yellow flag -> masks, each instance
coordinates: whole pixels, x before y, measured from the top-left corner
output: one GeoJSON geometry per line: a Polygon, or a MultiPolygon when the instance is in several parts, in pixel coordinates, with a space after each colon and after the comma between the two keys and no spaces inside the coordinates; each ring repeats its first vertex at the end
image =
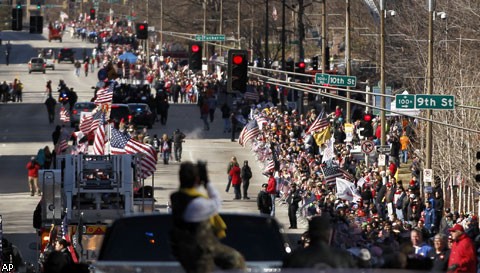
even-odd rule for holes
{"type": "Polygon", "coordinates": [[[319,147],[323,144],[332,137],[331,136],[330,126],[329,126],[318,132],[314,133],[314,138],[316,142],[319,147]]]}

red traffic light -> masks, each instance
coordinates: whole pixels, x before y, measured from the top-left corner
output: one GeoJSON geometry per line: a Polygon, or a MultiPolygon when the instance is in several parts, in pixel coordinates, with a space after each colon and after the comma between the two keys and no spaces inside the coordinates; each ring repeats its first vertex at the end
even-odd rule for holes
{"type": "Polygon", "coordinates": [[[139,26],[139,30],[142,30],[140,31],[145,30],[145,25],[141,24],[139,26]]]}
{"type": "Polygon", "coordinates": [[[95,13],[95,9],[92,9],[91,8],[90,13],[95,13]]]}
{"type": "Polygon", "coordinates": [[[364,121],[368,122],[372,121],[372,115],[370,114],[365,114],[363,118],[364,120],[364,121]]]}
{"type": "Polygon", "coordinates": [[[233,64],[238,65],[242,64],[244,60],[244,57],[241,55],[234,55],[232,59],[233,64]]]}
{"type": "Polygon", "coordinates": [[[191,46],[191,50],[194,54],[195,53],[199,52],[200,48],[199,45],[195,44],[194,44],[192,45],[191,46]]]}
{"type": "Polygon", "coordinates": [[[299,62],[298,65],[299,68],[305,68],[305,63],[303,62],[299,62]]]}

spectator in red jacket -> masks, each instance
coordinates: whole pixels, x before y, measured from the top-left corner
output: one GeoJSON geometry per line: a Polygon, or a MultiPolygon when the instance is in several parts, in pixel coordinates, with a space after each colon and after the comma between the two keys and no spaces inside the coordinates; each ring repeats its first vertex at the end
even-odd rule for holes
{"type": "Polygon", "coordinates": [[[36,161],[35,157],[31,157],[31,160],[27,163],[26,167],[28,171],[28,182],[31,195],[33,197],[36,191],[39,196],[41,195],[41,191],[38,185],[38,172],[40,168],[40,166],[36,161]]]}
{"type": "Polygon", "coordinates": [[[230,170],[229,174],[231,177],[231,183],[234,189],[235,196],[234,200],[240,200],[241,198],[241,190],[240,188],[242,180],[241,179],[241,170],[239,166],[234,164],[230,170]]]}
{"type": "Polygon", "coordinates": [[[477,262],[476,253],[473,242],[467,235],[464,230],[463,226],[459,224],[455,224],[449,231],[452,237],[453,242],[451,252],[448,263],[448,272],[451,273],[476,272],[476,264],[477,262]]]}
{"type": "Polygon", "coordinates": [[[275,215],[275,200],[277,193],[277,187],[276,180],[273,174],[274,173],[273,171],[269,171],[268,173],[269,177],[268,181],[267,190],[268,195],[269,193],[272,199],[272,205],[271,216],[274,217],[275,215]]]}

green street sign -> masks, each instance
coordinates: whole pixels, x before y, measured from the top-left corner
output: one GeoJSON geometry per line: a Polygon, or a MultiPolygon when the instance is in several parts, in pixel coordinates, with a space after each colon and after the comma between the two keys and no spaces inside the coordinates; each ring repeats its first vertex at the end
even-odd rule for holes
{"type": "Polygon", "coordinates": [[[452,95],[429,95],[417,94],[415,100],[415,107],[418,109],[427,109],[448,110],[453,110],[455,107],[455,97],[452,95]]]}
{"type": "Polygon", "coordinates": [[[207,35],[196,34],[195,36],[195,40],[198,41],[225,41],[225,35],[221,34],[205,34],[207,35]]]}
{"type": "Polygon", "coordinates": [[[357,80],[355,76],[335,75],[316,73],[315,76],[315,83],[318,84],[328,84],[337,86],[354,87],[356,86],[356,80],[357,80]]]}
{"type": "Polygon", "coordinates": [[[357,78],[355,76],[335,75],[330,75],[329,80],[329,84],[331,85],[349,87],[355,87],[357,78]]]}
{"type": "Polygon", "coordinates": [[[415,95],[405,94],[398,94],[396,95],[395,96],[395,104],[397,109],[415,109],[415,95]]]}
{"type": "Polygon", "coordinates": [[[329,80],[330,76],[331,75],[327,74],[316,73],[315,76],[315,83],[318,84],[329,84],[329,80]]]}

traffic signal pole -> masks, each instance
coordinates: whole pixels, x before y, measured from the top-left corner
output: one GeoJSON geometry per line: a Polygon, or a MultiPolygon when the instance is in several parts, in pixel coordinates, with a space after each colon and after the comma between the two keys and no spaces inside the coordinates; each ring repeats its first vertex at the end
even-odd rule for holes
{"type": "MultiPolygon", "coordinates": [[[[385,0],[381,0],[380,3],[380,61],[380,90],[381,88],[380,106],[383,110],[385,107],[385,67],[385,10],[385,0]]],[[[385,111],[380,111],[381,141],[382,146],[386,145],[386,120],[385,111]]]]}
{"type": "MultiPolygon", "coordinates": [[[[345,40],[346,56],[345,54],[346,62],[346,70],[347,76],[351,76],[351,63],[350,42],[350,0],[346,0],[346,33],[345,40]]],[[[351,122],[351,105],[350,101],[347,101],[346,106],[346,122],[349,123],[351,122]]],[[[351,98],[350,90],[349,92],[350,87],[347,87],[347,93],[346,91],[347,100],[351,98]]]]}

